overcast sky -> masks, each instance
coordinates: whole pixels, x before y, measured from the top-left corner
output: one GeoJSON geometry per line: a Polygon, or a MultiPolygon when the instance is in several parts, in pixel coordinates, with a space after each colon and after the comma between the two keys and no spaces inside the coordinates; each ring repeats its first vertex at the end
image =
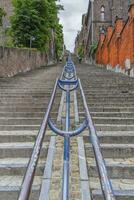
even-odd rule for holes
{"type": "Polygon", "coordinates": [[[64,5],[64,11],[61,11],[59,16],[60,18],[60,24],[61,22],[64,28],[64,36],[65,44],[68,50],[74,51],[74,44],[77,33],[81,28],[82,13],[83,14],[87,12],[88,4],[89,0],[60,0],[60,4],[64,5]]]}

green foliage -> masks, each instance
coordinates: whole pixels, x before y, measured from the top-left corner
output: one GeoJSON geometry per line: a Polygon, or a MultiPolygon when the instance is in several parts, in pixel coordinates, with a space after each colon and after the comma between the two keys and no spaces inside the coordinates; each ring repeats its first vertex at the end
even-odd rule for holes
{"type": "Polygon", "coordinates": [[[31,39],[34,38],[34,40],[32,40],[32,47],[43,51],[47,51],[49,42],[51,40],[52,36],[52,28],[55,33],[57,44],[58,52],[60,47],[59,43],[62,40],[59,40],[59,35],[61,35],[61,29],[57,16],[58,11],[59,7],[56,5],[56,1],[54,0],[13,0],[14,11],[14,15],[11,18],[11,26],[12,24],[11,33],[11,37],[12,35],[14,45],[20,47],[29,47],[31,39]]]}
{"type": "Polygon", "coordinates": [[[93,42],[93,43],[90,47],[90,54],[92,57],[95,53],[97,48],[98,43],[97,42],[93,42]]]}
{"type": "Polygon", "coordinates": [[[0,8],[0,26],[2,26],[2,19],[6,14],[6,13],[3,8],[0,8]]]}
{"type": "Polygon", "coordinates": [[[58,59],[61,57],[63,49],[63,42],[64,44],[63,39],[63,29],[62,25],[58,24],[57,23],[55,34],[55,43],[56,57],[58,59]]]}
{"type": "Polygon", "coordinates": [[[80,44],[77,51],[79,57],[83,58],[84,56],[84,48],[82,44],[80,44]]]}

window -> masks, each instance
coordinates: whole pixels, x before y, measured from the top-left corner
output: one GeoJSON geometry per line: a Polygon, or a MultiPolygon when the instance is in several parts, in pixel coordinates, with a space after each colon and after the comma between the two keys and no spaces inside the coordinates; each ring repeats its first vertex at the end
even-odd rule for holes
{"type": "Polygon", "coordinates": [[[101,21],[105,21],[105,8],[102,4],[101,9],[101,21]]]}

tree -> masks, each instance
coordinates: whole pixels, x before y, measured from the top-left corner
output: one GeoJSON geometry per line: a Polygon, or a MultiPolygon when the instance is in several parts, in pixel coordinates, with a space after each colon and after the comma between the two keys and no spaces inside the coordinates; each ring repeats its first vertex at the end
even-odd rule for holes
{"type": "Polygon", "coordinates": [[[63,29],[62,25],[58,24],[57,25],[55,35],[55,45],[56,53],[56,57],[58,60],[61,56],[63,51],[63,43],[64,45],[63,36],[63,29]]]}
{"type": "Polygon", "coordinates": [[[47,1],[43,0],[38,1],[36,0],[13,0],[14,10],[14,14],[11,18],[11,23],[12,27],[11,30],[11,34],[13,38],[14,45],[20,47],[29,47],[31,38],[33,38],[34,36],[35,40],[33,42],[33,47],[43,50],[45,48],[44,44],[46,43],[48,38],[47,23],[46,19],[48,16],[44,16],[46,15],[42,14],[42,10],[44,9],[44,13],[47,15],[47,1]]]}
{"type": "Polygon", "coordinates": [[[43,51],[47,51],[49,46],[49,41],[51,40],[52,34],[51,36],[52,30],[51,32],[52,28],[55,34],[55,41],[58,43],[54,45],[58,48],[57,49],[61,48],[61,43],[59,46],[59,42],[63,42],[63,40],[58,39],[61,34],[62,28],[61,30],[61,25],[59,25],[59,21],[57,15],[58,11],[60,7],[56,5],[56,1],[54,0],[13,0],[14,11],[14,15],[11,18],[11,23],[12,27],[11,29],[11,33],[13,40],[14,45],[20,47],[29,47],[31,38],[34,38],[34,41],[32,43],[32,47],[36,48],[43,51]]]}
{"type": "Polygon", "coordinates": [[[83,44],[80,44],[77,50],[78,56],[82,58],[84,57],[84,48],[83,44]]]}

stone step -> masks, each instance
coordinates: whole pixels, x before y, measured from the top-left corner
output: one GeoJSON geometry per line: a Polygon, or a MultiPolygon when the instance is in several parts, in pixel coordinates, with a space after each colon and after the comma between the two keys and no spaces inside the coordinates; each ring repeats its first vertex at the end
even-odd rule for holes
{"type": "MultiPolygon", "coordinates": [[[[121,194],[121,190],[122,192],[122,199],[120,200],[124,200],[124,196],[125,198],[126,194],[128,198],[130,193],[130,198],[132,195],[134,199],[134,192],[133,188],[134,188],[134,180],[130,179],[111,179],[111,182],[113,186],[114,191],[118,191],[119,192],[120,190],[120,196],[121,194]],[[133,192],[132,194],[131,192],[132,190],[133,192]]],[[[93,193],[94,194],[93,190],[94,191],[95,190],[100,190],[100,186],[99,179],[97,178],[90,178],[90,183],[91,189],[93,193]]],[[[117,196],[117,193],[116,194],[117,196]]]]}
{"type": "MultiPolygon", "coordinates": [[[[33,149],[34,143],[30,142],[26,142],[22,143],[24,142],[19,143],[15,142],[17,143],[0,143],[0,158],[29,158],[33,149]]],[[[47,155],[47,153],[49,142],[45,142],[43,145],[41,152],[41,157],[46,157],[47,155]]]]}
{"type": "MultiPolygon", "coordinates": [[[[44,116],[44,112],[43,111],[41,112],[11,112],[13,111],[9,112],[8,111],[6,112],[0,112],[0,117],[3,118],[9,117],[10,118],[17,117],[15,118],[21,117],[19,118],[23,117],[22,118],[28,117],[32,117],[30,118],[35,117],[40,118],[44,116]]],[[[56,116],[57,112],[52,112],[54,116],[55,114],[56,116]]]]}
{"type": "MultiPolygon", "coordinates": [[[[134,200],[134,190],[114,190],[115,195],[117,200],[134,200]]],[[[102,198],[102,194],[101,190],[93,190],[92,192],[92,196],[94,200],[104,200],[103,196],[102,198]]]]}
{"type": "Polygon", "coordinates": [[[93,122],[96,124],[113,124],[111,125],[117,124],[122,125],[120,124],[127,125],[133,125],[134,123],[134,118],[130,117],[132,118],[117,117],[93,117],[93,122]]]}
{"type": "MultiPolygon", "coordinates": [[[[32,109],[36,108],[37,110],[38,108],[41,109],[47,108],[49,102],[48,100],[46,104],[37,104],[39,105],[32,104],[28,104],[24,105],[23,103],[19,105],[13,104],[0,105],[0,111],[4,109],[6,111],[7,110],[8,112],[8,108],[10,111],[10,109],[14,110],[17,109],[15,110],[20,109],[28,109],[30,107],[32,109]]],[[[59,105],[59,102],[58,102],[54,105],[57,106],[59,105]]]]}
{"type": "MultiPolygon", "coordinates": [[[[16,143],[21,142],[34,142],[37,136],[38,132],[38,130],[36,131],[27,131],[21,130],[23,131],[0,131],[0,143],[9,143],[18,142],[16,143]]],[[[44,139],[44,142],[49,142],[50,140],[50,136],[53,135],[52,131],[48,131],[48,129],[44,139]]]]}
{"type": "MultiPolygon", "coordinates": [[[[27,113],[32,112],[30,113],[35,112],[45,112],[46,108],[47,110],[47,105],[46,107],[44,106],[40,107],[36,106],[33,106],[33,107],[29,105],[30,106],[24,107],[14,107],[16,106],[5,107],[1,106],[3,107],[0,107],[0,112],[13,112],[11,113],[18,112],[27,112],[25,113],[29,112],[27,113]]],[[[53,112],[57,112],[57,111],[56,107],[54,110],[53,108],[53,112]]],[[[59,106],[57,105],[56,105],[57,107],[59,106]]]]}
{"type": "MultiPolygon", "coordinates": [[[[22,102],[14,102],[16,101],[12,102],[4,101],[5,102],[0,102],[0,108],[3,107],[7,106],[6,107],[8,108],[13,107],[27,107],[29,106],[34,107],[38,107],[36,108],[40,107],[44,106],[42,107],[47,107],[48,105],[49,100],[47,100],[43,102],[38,102],[40,101],[36,102],[23,102],[23,99],[22,102]]],[[[58,102],[58,101],[58,99],[56,105],[60,104],[58,102]]]]}
{"type": "Polygon", "coordinates": [[[35,131],[39,130],[40,126],[41,125],[5,125],[7,126],[3,125],[0,125],[0,131],[23,131],[21,130],[28,131],[34,131],[37,130],[35,131]]]}
{"type": "MultiPolygon", "coordinates": [[[[106,106],[107,107],[102,106],[98,107],[99,106],[93,107],[92,108],[89,104],[88,108],[89,106],[90,112],[132,112],[133,114],[134,110],[134,107],[112,107],[108,106],[110,107],[106,106]]],[[[80,107],[79,105],[79,111],[82,112],[83,111],[83,107],[82,106],[80,107]]]]}
{"type": "MultiPolygon", "coordinates": [[[[7,118],[0,117],[0,125],[20,125],[24,124],[27,125],[31,125],[35,124],[40,125],[41,122],[43,118],[44,117],[40,118],[35,117],[29,118],[31,117],[22,118],[18,117],[14,118],[10,118],[6,117],[7,118]]],[[[122,125],[120,124],[127,125],[133,125],[134,123],[134,118],[127,118],[111,117],[93,117],[93,122],[97,124],[104,124],[104,125],[106,124],[119,125],[117,124],[122,125]]],[[[54,118],[56,118],[58,114],[57,113],[52,114],[50,115],[54,118]],[[55,116],[53,115],[55,114],[55,116]]],[[[73,115],[72,118],[74,118],[73,115]]]]}
{"type": "Polygon", "coordinates": [[[120,105],[133,106],[134,102],[134,99],[130,101],[128,101],[122,98],[122,101],[118,100],[120,101],[116,100],[117,101],[111,101],[110,99],[108,100],[106,99],[102,101],[99,101],[99,99],[97,100],[93,100],[87,99],[89,105],[91,105],[91,106],[95,104],[96,105],[103,105],[101,106],[105,105],[109,105],[113,106],[116,105],[120,107],[120,105]]]}
{"type": "MultiPolygon", "coordinates": [[[[16,120],[11,121],[13,122],[12,123],[8,123],[8,120],[7,123],[2,123],[0,126],[0,131],[14,131],[12,130],[17,131],[23,131],[21,130],[28,131],[32,131],[39,130],[40,127],[42,123],[43,119],[43,117],[40,121],[39,123],[39,120],[37,124],[36,122],[36,124],[32,122],[32,121],[31,119],[31,124],[26,123],[28,122],[24,123],[26,122],[22,123],[20,120],[18,124],[16,120]]],[[[54,123],[57,119],[57,117],[53,118],[51,116],[52,121],[54,121],[54,123]]]]}
{"type": "Polygon", "coordinates": [[[127,102],[129,103],[126,102],[125,104],[125,102],[121,103],[120,102],[116,103],[110,102],[101,102],[103,103],[98,102],[90,103],[88,100],[88,104],[89,108],[92,107],[106,107],[110,108],[108,107],[115,108],[120,108],[118,109],[123,108],[127,107],[130,108],[134,106],[134,103],[129,102],[131,103],[127,102]]]}
{"type": "MultiPolygon", "coordinates": [[[[125,130],[124,132],[120,131],[116,132],[112,131],[110,132],[97,132],[97,133],[99,137],[100,143],[114,143],[118,144],[119,143],[126,144],[130,143],[128,144],[134,143],[134,132],[128,131],[126,132],[125,130]]],[[[36,135],[37,137],[38,130],[36,131],[26,131],[22,130],[20,131],[0,131],[0,143],[11,142],[31,142],[35,141],[36,135]]],[[[85,142],[85,143],[89,143],[89,139],[90,139],[88,130],[87,132],[86,130],[83,137],[83,133],[79,136],[82,136],[85,142]]],[[[50,135],[55,135],[55,134],[48,130],[46,135],[45,136],[45,141],[49,141],[50,137],[50,135]]]]}
{"type": "MultiPolygon", "coordinates": [[[[105,159],[106,165],[108,172],[109,177],[113,179],[133,179],[134,181],[134,169],[133,171],[134,165],[134,158],[132,157],[133,158],[119,159],[105,159]]],[[[96,177],[97,179],[98,175],[98,171],[97,169],[95,160],[91,158],[89,158],[88,160],[87,158],[88,171],[89,177],[96,177]]]]}
{"type": "Polygon", "coordinates": [[[124,94],[122,95],[118,95],[120,96],[116,95],[117,96],[111,95],[112,96],[106,95],[107,96],[103,95],[105,96],[99,96],[101,95],[97,96],[98,95],[94,96],[96,95],[91,96],[91,95],[87,93],[86,96],[87,100],[92,102],[93,101],[101,102],[105,101],[116,102],[125,102],[123,101],[129,102],[133,102],[134,98],[134,95],[130,94],[131,95],[124,96],[124,94]]]}
{"type": "MultiPolygon", "coordinates": [[[[43,117],[41,118],[0,118],[0,125],[40,125],[43,119],[43,117]]],[[[57,116],[57,114],[54,116],[52,112],[51,116],[52,114],[53,118],[56,118],[57,116]]]]}
{"type": "MultiPolygon", "coordinates": [[[[99,131],[134,131],[134,125],[130,125],[116,124],[115,125],[111,124],[95,124],[96,130],[99,131]]],[[[26,124],[22,124],[8,125],[8,123],[5,125],[0,125],[0,131],[11,131],[15,130],[13,131],[18,130],[16,131],[21,130],[39,130],[42,120],[39,125],[39,123],[37,124],[30,125],[26,124]]],[[[51,119],[55,121],[57,119],[53,119],[53,118],[51,119]]]]}
{"type": "MultiPolygon", "coordinates": [[[[101,144],[101,147],[102,153],[105,159],[106,158],[112,158],[114,159],[119,158],[126,159],[124,158],[129,158],[133,157],[134,153],[134,144],[101,144]]],[[[86,157],[89,158],[87,157],[92,158],[94,157],[93,148],[92,150],[92,145],[87,143],[85,143],[86,157]]]]}
{"type": "Polygon", "coordinates": [[[95,124],[95,126],[98,132],[99,131],[134,131],[134,125],[126,125],[120,124],[116,125],[110,124],[95,124]]]}
{"type": "MultiPolygon", "coordinates": [[[[18,195],[20,190],[23,178],[23,176],[0,176],[0,200],[16,200],[18,199],[18,195]]],[[[39,193],[42,177],[40,176],[35,176],[34,182],[33,185],[32,193],[30,199],[31,200],[37,200],[39,197],[39,193]]]]}
{"type": "MultiPolygon", "coordinates": [[[[4,159],[0,159],[0,176],[24,176],[25,172],[26,171],[29,160],[29,158],[2,158],[4,159]]],[[[37,177],[38,176],[43,176],[44,169],[45,165],[45,156],[44,159],[40,160],[39,161],[36,172],[37,177]]]]}
{"type": "MultiPolygon", "coordinates": [[[[111,131],[107,131],[109,132],[105,131],[101,132],[102,131],[98,131],[97,133],[100,143],[118,144],[122,143],[120,144],[133,144],[134,142],[134,132],[130,131],[116,131],[118,132],[111,131]]],[[[85,143],[88,143],[90,138],[89,136],[89,132],[87,130],[85,133],[84,131],[84,135],[83,138],[85,143]]],[[[82,137],[82,134],[81,135],[82,137]]]]}
{"type": "MultiPolygon", "coordinates": [[[[128,118],[133,118],[134,116],[134,112],[91,112],[91,116],[94,117],[113,117],[128,118]]],[[[80,115],[84,113],[85,112],[81,113],[80,114],[80,115]]]]}
{"type": "MultiPolygon", "coordinates": [[[[134,96],[134,94],[126,94],[128,95],[123,94],[119,94],[119,93],[115,95],[111,94],[111,95],[106,93],[106,94],[101,95],[95,94],[91,94],[90,92],[86,94],[85,94],[88,101],[94,101],[101,102],[105,101],[116,102],[124,102],[124,100],[127,102],[133,102],[134,96]]],[[[11,95],[12,94],[8,92],[8,93],[4,95],[2,92],[1,101],[12,99],[11,100],[12,103],[14,99],[17,102],[21,102],[23,98],[25,100],[23,101],[30,102],[40,100],[42,103],[43,101],[44,100],[50,98],[51,94],[50,92],[49,95],[46,91],[44,96],[38,96],[36,97],[28,93],[25,93],[25,96],[22,95],[22,96],[18,94],[18,96],[16,91],[16,97],[14,93],[12,97],[11,95]],[[8,97],[9,95],[9,99],[8,97]]],[[[62,97],[61,96],[61,93],[58,93],[57,91],[56,96],[58,98],[62,97]]],[[[0,88],[0,92],[1,94],[1,90],[0,88]]],[[[78,97],[80,97],[79,95],[78,93],[78,97]]]]}

